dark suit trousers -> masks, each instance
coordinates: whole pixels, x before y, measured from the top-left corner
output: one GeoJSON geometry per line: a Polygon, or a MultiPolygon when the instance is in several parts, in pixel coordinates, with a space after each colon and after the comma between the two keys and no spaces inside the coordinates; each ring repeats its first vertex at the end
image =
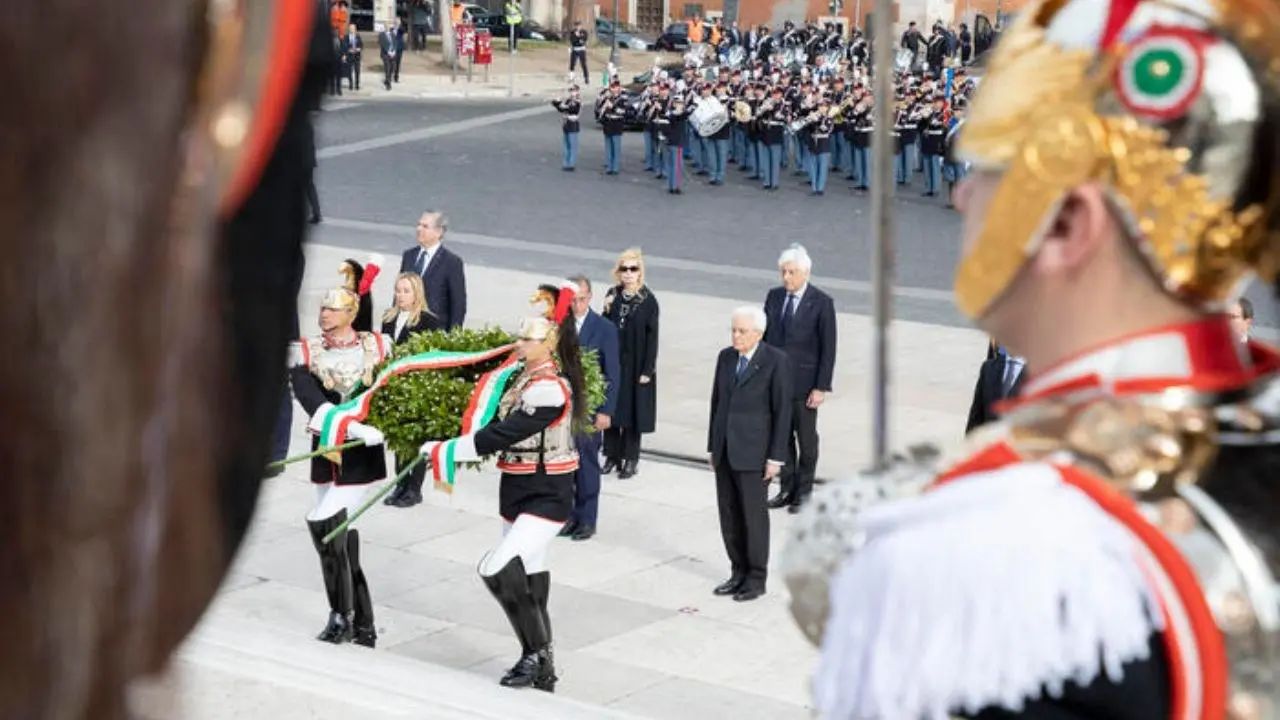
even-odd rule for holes
{"type": "MultiPolygon", "coordinates": [[[[427,464],[426,462],[418,464],[402,482],[406,491],[413,491],[420,492],[424,483],[427,464]]],[[[395,467],[397,475],[403,471],[404,467],[416,458],[411,455],[403,458],[396,454],[395,459],[395,467]]]]}
{"type": "Polygon", "coordinates": [[[291,394],[287,388],[282,393],[282,400],[273,435],[270,462],[277,462],[286,458],[289,452],[292,427],[293,403],[291,394]]]}
{"type": "Polygon", "coordinates": [[[601,445],[601,433],[594,433],[587,435],[576,435],[575,441],[579,456],[579,467],[575,475],[575,497],[572,521],[580,525],[596,525],[598,513],[598,500],[601,488],[599,453],[601,445]]]}
{"type": "Polygon", "coordinates": [[[308,185],[307,192],[307,197],[311,210],[311,219],[317,219],[321,217],[321,212],[318,194],[313,176],[308,185]]]}
{"type": "Polygon", "coordinates": [[[616,428],[612,427],[605,431],[604,444],[605,456],[617,462],[626,461],[638,462],[641,445],[641,433],[632,428],[616,428]]]}
{"type": "Polygon", "coordinates": [[[811,409],[806,406],[807,397],[793,401],[791,436],[788,442],[789,454],[787,471],[782,480],[781,491],[792,498],[793,502],[798,502],[809,497],[812,493],[819,452],[819,439],[817,431],[817,409],[811,409]]]}
{"type": "Polygon", "coordinates": [[[398,52],[393,62],[394,68],[392,73],[394,82],[399,82],[399,78],[401,63],[403,55],[403,51],[398,52]]]}
{"type": "Polygon", "coordinates": [[[747,586],[764,588],[766,583],[770,536],[770,526],[767,507],[767,491],[763,479],[763,468],[747,472],[738,472],[732,469],[725,449],[715,463],[716,488],[721,532],[734,577],[744,578],[747,586]]]}
{"type": "Polygon", "coordinates": [[[349,88],[358,90],[360,86],[361,63],[355,56],[349,57],[348,68],[348,74],[347,76],[349,88]]]}
{"type": "Polygon", "coordinates": [[[384,85],[389,87],[392,82],[393,75],[395,68],[395,59],[385,54],[382,56],[384,76],[384,85]]]}

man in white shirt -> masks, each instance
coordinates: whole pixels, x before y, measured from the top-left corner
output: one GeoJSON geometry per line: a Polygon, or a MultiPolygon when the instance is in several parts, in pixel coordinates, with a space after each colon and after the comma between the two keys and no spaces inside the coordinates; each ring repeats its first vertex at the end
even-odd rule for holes
{"type": "Polygon", "coordinates": [[[416,228],[417,244],[404,251],[399,272],[414,272],[422,276],[428,307],[447,330],[464,325],[466,311],[466,292],[465,269],[462,259],[442,244],[449,225],[448,218],[443,212],[428,210],[421,215],[416,228]]]}

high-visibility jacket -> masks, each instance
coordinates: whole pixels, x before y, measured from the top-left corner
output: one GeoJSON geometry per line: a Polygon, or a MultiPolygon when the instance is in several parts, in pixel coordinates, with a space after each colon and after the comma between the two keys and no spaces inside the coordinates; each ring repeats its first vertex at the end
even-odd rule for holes
{"type": "Polygon", "coordinates": [[[465,8],[460,3],[458,4],[451,5],[450,10],[451,25],[456,26],[462,24],[464,18],[465,8]]]}
{"type": "Polygon", "coordinates": [[[690,43],[701,43],[703,39],[703,24],[701,19],[695,18],[688,23],[688,35],[690,43]]]}
{"type": "Polygon", "coordinates": [[[522,13],[519,4],[515,2],[507,2],[504,10],[506,22],[510,25],[519,25],[522,21],[522,13]]]}
{"type": "Polygon", "coordinates": [[[722,38],[720,28],[713,25],[709,32],[709,43],[712,45],[719,45],[722,38]]]}

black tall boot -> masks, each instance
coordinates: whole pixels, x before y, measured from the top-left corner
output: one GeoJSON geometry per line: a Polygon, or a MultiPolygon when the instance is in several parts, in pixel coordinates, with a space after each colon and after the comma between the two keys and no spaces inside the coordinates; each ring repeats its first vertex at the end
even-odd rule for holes
{"type": "Polygon", "coordinates": [[[551,666],[549,633],[543,615],[534,598],[522,559],[517,556],[507,563],[496,575],[482,576],[489,590],[501,605],[521,645],[522,655],[515,665],[504,675],[500,682],[502,686],[518,688],[536,687],[555,675],[551,666]]]}
{"type": "Polygon", "coordinates": [[[359,549],[359,532],[353,528],[347,532],[348,557],[350,561],[353,595],[353,640],[355,644],[371,648],[376,647],[377,636],[370,592],[367,581],[360,562],[359,549]]]}
{"type": "Polygon", "coordinates": [[[350,641],[352,636],[353,588],[346,532],[341,533],[328,544],[323,543],[322,539],[346,520],[348,512],[344,509],[337,514],[322,521],[308,521],[308,525],[316,550],[320,557],[322,574],[331,610],[327,625],[316,638],[322,641],[338,644],[350,641]]]}
{"type": "Polygon", "coordinates": [[[548,610],[549,593],[551,582],[549,570],[528,575],[530,590],[536,606],[541,614],[546,633],[547,644],[546,661],[543,673],[533,686],[537,689],[554,693],[558,678],[555,673],[553,643],[553,632],[548,610]]]}

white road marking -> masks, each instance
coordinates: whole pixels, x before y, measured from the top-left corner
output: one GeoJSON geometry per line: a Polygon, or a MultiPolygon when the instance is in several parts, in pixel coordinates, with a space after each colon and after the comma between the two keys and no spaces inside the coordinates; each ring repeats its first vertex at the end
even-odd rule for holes
{"type": "Polygon", "coordinates": [[[330,112],[345,110],[362,106],[364,103],[358,102],[336,101],[337,102],[323,103],[321,107],[323,111],[330,112]]]}
{"type": "Polygon", "coordinates": [[[547,106],[541,104],[537,106],[458,121],[439,124],[434,126],[341,145],[322,148],[317,153],[317,159],[326,159],[449,135],[536,115],[546,115],[550,112],[547,106]]]}

